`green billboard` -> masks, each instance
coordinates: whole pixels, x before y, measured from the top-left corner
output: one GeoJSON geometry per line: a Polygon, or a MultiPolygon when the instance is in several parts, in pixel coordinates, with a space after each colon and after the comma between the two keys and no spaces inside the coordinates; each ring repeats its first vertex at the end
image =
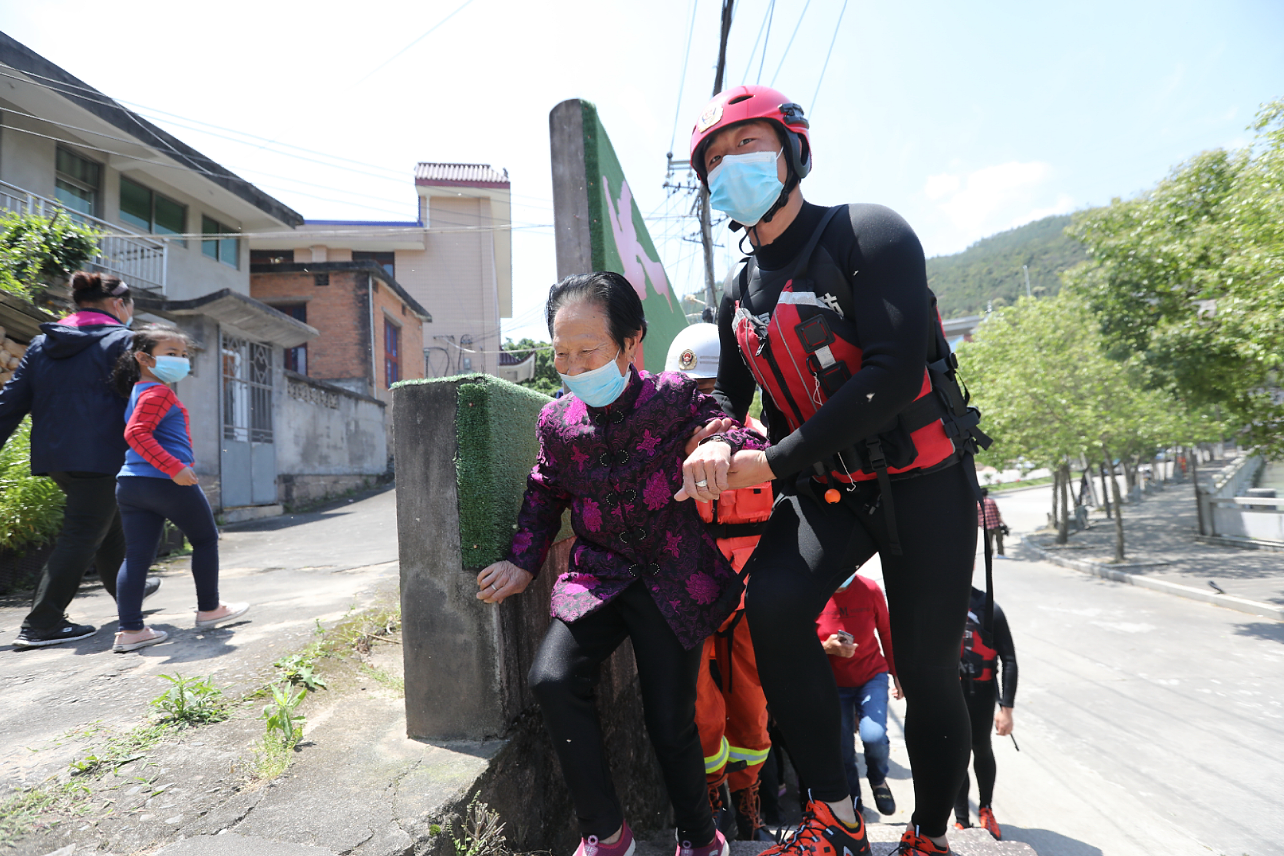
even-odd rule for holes
{"type": "Polygon", "coordinates": [[[573,98],[556,106],[550,114],[555,226],[559,279],[570,274],[599,270],[614,270],[627,278],[642,299],[649,330],[638,362],[650,372],[662,371],[669,344],[688,323],[679,300],[673,291],[615,151],[592,103],[573,98]]]}

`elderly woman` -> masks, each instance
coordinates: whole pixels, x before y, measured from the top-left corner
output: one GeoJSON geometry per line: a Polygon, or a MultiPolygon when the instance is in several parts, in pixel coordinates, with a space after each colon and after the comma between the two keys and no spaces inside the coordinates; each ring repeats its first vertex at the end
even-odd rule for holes
{"type": "MultiPolygon", "coordinates": [[[[546,312],[555,352],[555,365],[571,394],[545,406],[538,421],[540,453],[530,476],[509,558],[485,569],[478,575],[479,598],[493,604],[524,590],[538,572],[569,505],[577,541],[552,593],[552,620],[530,672],[530,684],[539,701],[577,811],[582,840],[577,856],[630,856],[635,846],[609,775],[594,698],[599,665],[628,637],[632,638],[648,733],[656,752],[675,813],[680,856],[727,856],[727,843],[714,824],[707,799],[702,749],[693,717],[702,644],[738,603],[738,580],[699,517],[695,503],[672,501],[684,489],[682,463],[690,439],[726,425],[716,401],[699,393],[695,381],[679,373],[647,374],[631,366],[647,328],[641,303],[630,283],[614,272],[569,276],[551,290],[546,312]]],[[[708,437],[728,461],[732,450],[763,446],[759,435],[735,426],[708,437]]]]}

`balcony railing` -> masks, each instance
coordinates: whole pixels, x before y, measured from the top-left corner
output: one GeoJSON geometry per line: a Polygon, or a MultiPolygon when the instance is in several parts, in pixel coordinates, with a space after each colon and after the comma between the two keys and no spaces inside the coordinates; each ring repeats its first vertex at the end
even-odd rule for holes
{"type": "Polygon", "coordinates": [[[99,252],[89,262],[90,268],[118,276],[133,288],[141,288],[161,295],[165,294],[167,259],[167,246],[165,242],[68,208],[56,201],[48,199],[4,182],[0,182],[0,208],[18,213],[50,217],[59,212],[101,232],[99,239],[99,252]]]}

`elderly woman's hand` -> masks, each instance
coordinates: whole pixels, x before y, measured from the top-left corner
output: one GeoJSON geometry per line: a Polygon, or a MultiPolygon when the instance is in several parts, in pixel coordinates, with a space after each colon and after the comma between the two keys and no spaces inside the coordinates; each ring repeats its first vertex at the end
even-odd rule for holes
{"type": "Polygon", "coordinates": [[[684,450],[684,454],[690,456],[698,448],[700,441],[712,435],[725,432],[738,425],[731,417],[723,417],[712,420],[704,426],[695,430],[690,437],[684,450]]]}
{"type": "Polygon", "coordinates": [[[531,573],[505,560],[490,565],[480,572],[477,579],[480,590],[476,597],[487,603],[502,603],[507,597],[523,592],[534,578],[531,573]]]}
{"type": "Polygon", "coordinates": [[[731,455],[730,446],[722,442],[714,441],[698,447],[683,464],[684,487],[675,494],[675,500],[682,501],[691,498],[702,501],[710,501],[717,498],[722,491],[750,487],[772,480],[775,476],[767,462],[765,452],[758,450],[742,450],[731,455]]]}

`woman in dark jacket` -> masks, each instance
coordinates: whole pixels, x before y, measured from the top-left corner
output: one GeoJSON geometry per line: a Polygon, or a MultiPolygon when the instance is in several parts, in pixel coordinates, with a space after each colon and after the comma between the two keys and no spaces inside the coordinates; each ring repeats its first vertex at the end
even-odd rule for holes
{"type": "Polygon", "coordinates": [[[97,628],[69,621],[64,614],[91,562],[95,565],[105,589],[114,597],[116,576],[126,549],[115,497],[115,478],[125,458],[124,413],[126,402],[109,384],[112,367],[129,342],[133,305],[128,286],[115,276],[81,271],[72,276],[71,286],[78,311],[58,321],[41,325],[44,333],[33,340],[12,379],[0,391],[0,445],[7,441],[26,415],[32,415],[31,466],[33,474],[52,477],[66,495],[64,526],[40,579],[33,606],[13,644],[17,648],[45,647],[92,636],[97,628]]]}

